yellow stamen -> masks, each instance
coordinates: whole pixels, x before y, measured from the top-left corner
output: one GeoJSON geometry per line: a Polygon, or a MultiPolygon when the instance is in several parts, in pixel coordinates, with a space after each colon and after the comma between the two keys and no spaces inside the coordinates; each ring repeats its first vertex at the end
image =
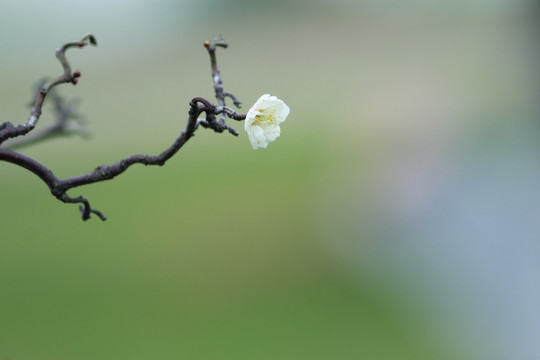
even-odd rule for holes
{"type": "Polygon", "coordinates": [[[255,121],[254,119],[253,125],[259,125],[257,126],[266,125],[277,123],[273,112],[271,112],[267,114],[262,113],[255,116],[255,121]]]}

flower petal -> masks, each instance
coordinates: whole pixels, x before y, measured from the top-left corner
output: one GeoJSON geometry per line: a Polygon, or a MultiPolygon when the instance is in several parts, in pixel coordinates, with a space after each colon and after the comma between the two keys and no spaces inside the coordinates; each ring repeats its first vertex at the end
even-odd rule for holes
{"type": "Polygon", "coordinates": [[[285,120],[290,111],[289,107],[281,100],[274,96],[267,94],[263,94],[250,109],[246,115],[244,127],[248,135],[250,141],[254,149],[261,147],[266,148],[269,142],[272,142],[280,136],[280,128],[279,124],[285,120]]]}

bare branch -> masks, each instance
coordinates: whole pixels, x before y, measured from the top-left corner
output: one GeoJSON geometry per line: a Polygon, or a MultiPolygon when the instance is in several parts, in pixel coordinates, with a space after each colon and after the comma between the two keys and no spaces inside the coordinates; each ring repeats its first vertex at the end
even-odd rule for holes
{"type": "Polygon", "coordinates": [[[242,104],[233,94],[226,92],[225,92],[222,94],[226,97],[230,97],[233,102],[233,103],[237,108],[241,108],[242,104]]]}
{"type": "Polygon", "coordinates": [[[43,102],[49,91],[57,85],[70,82],[75,85],[82,73],[78,70],[72,73],[70,65],[64,53],[69,49],[75,47],[82,48],[88,45],[97,46],[97,43],[93,35],[87,33],[80,41],[70,42],[65,44],[56,50],[56,56],[64,69],[64,73],[58,77],[44,84],[37,95],[34,105],[31,110],[30,115],[26,123],[15,127],[9,121],[0,125],[0,145],[7,139],[25,135],[32,130],[36,126],[42,111],[43,102]]]}
{"type": "MultiPolygon", "coordinates": [[[[64,179],[59,179],[45,166],[31,158],[9,149],[0,149],[0,159],[23,167],[34,173],[45,182],[54,196],[65,203],[81,203],[82,220],[87,220],[92,212],[97,215],[103,220],[107,219],[102,213],[92,208],[87,199],[81,196],[74,198],[69,197],[66,192],[73,188],[94,183],[112,179],[125,171],[132,165],[139,163],[145,165],[157,165],[161,166],[177,152],[194,134],[198,125],[198,116],[203,112],[214,115],[223,113],[236,120],[245,120],[245,114],[239,114],[229,108],[217,107],[202,98],[194,98],[190,103],[190,110],[187,124],[185,128],[171,146],[157,156],[147,155],[133,155],[111,165],[101,166],[89,173],[64,179]]],[[[214,122],[206,126],[217,131],[221,124],[214,122]]]]}
{"type": "MultiPolygon", "coordinates": [[[[195,97],[189,104],[189,108],[187,125],[170,147],[158,155],[132,155],[114,164],[101,166],[88,173],[64,179],[60,179],[50,170],[42,164],[35,160],[11,149],[0,148],[0,161],[5,161],[27,169],[39,177],[49,188],[51,192],[56,198],[65,203],[79,203],[83,221],[89,219],[91,214],[95,214],[102,220],[106,220],[106,216],[98,210],[92,208],[88,200],[82,196],[74,197],[67,196],[67,191],[76,187],[112,179],[126,171],[129,167],[135,164],[152,165],[164,165],[166,161],[176,154],[183,145],[193,136],[199,125],[220,132],[226,130],[235,135],[239,134],[234,129],[226,125],[225,121],[227,117],[236,120],[244,120],[247,115],[236,112],[230,108],[225,106],[224,97],[229,95],[235,103],[239,102],[231,95],[223,92],[222,85],[217,68],[214,52],[209,50],[212,67],[212,73],[218,75],[214,77],[214,87],[219,90],[218,107],[202,97],[195,97]],[[205,112],[205,117],[199,120],[199,116],[205,112]],[[220,121],[216,121],[216,115],[221,115],[220,121]]],[[[0,124],[0,140],[25,134],[33,128],[39,116],[43,100],[53,87],[64,82],[76,83],[81,72],[72,73],[64,54],[67,49],[74,46],[83,47],[89,43],[95,45],[95,39],[89,34],[80,42],[69,43],[57,50],[57,56],[64,68],[63,75],[43,85],[36,100],[32,113],[35,119],[17,127],[7,123],[0,124]]],[[[226,41],[220,37],[218,41],[211,44],[206,42],[204,46],[215,50],[215,46],[226,47],[226,41]]]]}
{"type": "MultiPolygon", "coordinates": [[[[47,97],[48,101],[52,102],[52,108],[54,120],[49,126],[39,131],[34,131],[23,136],[12,139],[8,139],[5,143],[5,147],[14,150],[18,149],[51,139],[61,137],[66,137],[76,135],[87,139],[90,135],[88,128],[84,126],[85,120],[83,116],[77,112],[78,102],[77,98],[67,102],[63,97],[59,95],[57,89],[49,89],[47,97]]],[[[36,91],[36,95],[46,83],[46,80],[42,80],[38,84],[36,91]]]]}
{"type": "MultiPolygon", "coordinates": [[[[207,48],[210,58],[212,73],[212,77],[214,85],[215,96],[218,101],[218,106],[226,106],[225,97],[227,96],[231,98],[236,107],[240,108],[241,104],[236,98],[235,96],[230,93],[225,93],[223,88],[223,84],[220,73],[217,66],[217,62],[215,52],[217,47],[227,48],[229,44],[220,34],[217,38],[216,36],[212,41],[205,41],[203,45],[207,48]]],[[[220,117],[220,124],[225,127],[225,112],[220,117]]]]}

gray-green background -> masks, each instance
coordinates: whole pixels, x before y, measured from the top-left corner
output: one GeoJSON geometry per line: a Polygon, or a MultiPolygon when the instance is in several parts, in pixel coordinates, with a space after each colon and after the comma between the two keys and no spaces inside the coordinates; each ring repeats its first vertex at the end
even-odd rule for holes
{"type": "MultiPolygon", "coordinates": [[[[0,4],[0,121],[25,122],[34,81],[62,72],[53,54],[56,47],[92,31],[100,46],[69,51],[68,58],[83,74],[78,86],[62,85],[61,94],[78,99],[93,135],[88,141],[75,137],[51,141],[21,150],[51,168],[59,177],[70,177],[136,153],[157,154],[170,144],[185,125],[189,101],[193,96],[213,97],[209,60],[201,42],[221,33],[231,46],[217,55],[226,91],[234,93],[248,107],[266,92],[285,100],[292,110],[279,139],[266,149],[253,151],[240,123],[230,123],[242,133],[238,138],[201,129],[163,168],[135,166],[115,180],[71,190],[70,195],[84,195],[110,219],[82,222],[75,206],[58,203],[35,175],[7,163],[0,163],[0,359],[452,359],[531,359],[539,357],[540,309],[540,219],[538,6],[532,1],[134,1],[7,1],[0,4]]],[[[46,126],[51,119],[47,106],[38,126],[46,126]]]]}

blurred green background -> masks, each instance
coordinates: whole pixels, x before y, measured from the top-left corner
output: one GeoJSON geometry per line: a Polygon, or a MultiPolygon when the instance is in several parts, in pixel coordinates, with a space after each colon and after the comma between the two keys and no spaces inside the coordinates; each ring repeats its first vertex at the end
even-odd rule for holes
{"type": "MultiPolygon", "coordinates": [[[[66,178],[136,153],[159,154],[185,126],[190,98],[213,96],[208,56],[201,42],[221,33],[231,45],[217,54],[225,89],[235,94],[248,108],[265,92],[280,97],[292,108],[279,139],[266,149],[253,151],[240,123],[230,123],[242,133],[238,138],[201,129],[163,168],[135,166],[114,180],[71,190],[71,196],[83,195],[110,219],[82,221],[75,206],[61,204],[33,174],[7,163],[0,163],[0,359],[531,359],[540,358],[540,218],[538,5],[532,1],[298,1],[6,1],[0,5],[0,121],[25,122],[34,81],[61,73],[53,51],[60,45],[92,31],[100,46],[70,51],[67,57],[84,74],[76,87],[65,85],[58,90],[67,98],[78,98],[93,138],[62,138],[20,150],[66,178]]],[[[52,121],[47,106],[39,126],[52,121]]]]}

